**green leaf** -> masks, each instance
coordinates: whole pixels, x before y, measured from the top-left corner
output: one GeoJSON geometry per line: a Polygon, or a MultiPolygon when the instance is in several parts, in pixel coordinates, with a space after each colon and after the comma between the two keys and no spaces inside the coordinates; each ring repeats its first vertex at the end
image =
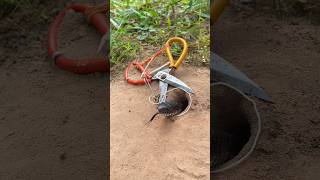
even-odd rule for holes
{"type": "Polygon", "coordinates": [[[145,40],[148,36],[147,34],[143,34],[141,35],[140,35],[136,38],[141,41],[145,40]]]}
{"type": "Polygon", "coordinates": [[[210,17],[210,15],[203,13],[199,13],[199,16],[202,17],[209,19],[210,17]]]}

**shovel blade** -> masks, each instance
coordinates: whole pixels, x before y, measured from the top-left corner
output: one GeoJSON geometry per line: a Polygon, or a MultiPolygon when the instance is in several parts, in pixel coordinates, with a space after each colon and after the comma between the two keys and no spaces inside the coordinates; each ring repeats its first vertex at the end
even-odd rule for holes
{"type": "Polygon", "coordinates": [[[267,94],[254,82],[248,78],[245,74],[228,62],[214,53],[212,53],[211,56],[211,60],[212,80],[215,82],[223,82],[233,86],[234,87],[238,89],[244,93],[250,95],[250,96],[254,96],[260,99],[271,102],[271,100],[267,94]]]}

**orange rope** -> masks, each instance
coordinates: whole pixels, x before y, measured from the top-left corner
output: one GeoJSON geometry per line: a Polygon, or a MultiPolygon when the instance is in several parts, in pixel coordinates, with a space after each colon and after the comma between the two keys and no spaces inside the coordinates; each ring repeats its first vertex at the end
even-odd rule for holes
{"type": "Polygon", "coordinates": [[[167,46],[166,44],[162,49],[159,50],[150,57],[148,57],[145,61],[141,62],[135,61],[131,62],[126,69],[125,68],[124,75],[126,80],[129,84],[140,85],[146,84],[147,81],[148,83],[152,81],[152,76],[147,70],[148,67],[151,62],[164,51],[167,46]],[[132,67],[136,67],[142,74],[141,76],[145,75],[145,77],[141,79],[130,79],[129,76],[129,72],[130,72],[132,67]]]}

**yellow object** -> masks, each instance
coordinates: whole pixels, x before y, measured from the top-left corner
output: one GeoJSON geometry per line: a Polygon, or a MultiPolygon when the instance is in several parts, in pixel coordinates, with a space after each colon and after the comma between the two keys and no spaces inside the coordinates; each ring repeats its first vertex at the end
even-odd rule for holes
{"type": "Polygon", "coordinates": [[[182,38],[178,37],[173,37],[168,40],[165,45],[165,50],[167,55],[169,59],[170,65],[169,67],[173,67],[177,69],[181,64],[186,57],[188,50],[188,45],[186,41],[182,38]],[[183,49],[181,54],[177,61],[174,60],[172,54],[170,50],[170,45],[175,42],[178,43],[180,43],[183,47],[183,49]]]}
{"type": "Polygon", "coordinates": [[[215,23],[224,10],[227,5],[229,4],[229,0],[213,0],[213,2],[211,4],[211,12],[210,14],[212,23],[215,23]]]}

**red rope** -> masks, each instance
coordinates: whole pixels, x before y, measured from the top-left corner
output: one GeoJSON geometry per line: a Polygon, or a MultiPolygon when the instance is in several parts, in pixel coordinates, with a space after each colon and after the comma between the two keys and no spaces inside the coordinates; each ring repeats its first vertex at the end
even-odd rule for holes
{"type": "MultiPolygon", "coordinates": [[[[57,50],[57,38],[60,27],[66,14],[68,10],[74,10],[75,12],[79,12],[84,14],[90,10],[90,6],[86,4],[75,3],[68,6],[61,11],[55,18],[53,22],[50,27],[48,35],[48,54],[54,59],[55,63],[59,68],[72,72],[80,74],[84,74],[96,72],[105,72],[109,71],[109,65],[107,57],[103,58],[91,58],[78,60],[66,57],[61,53],[57,50]]],[[[90,21],[102,34],[106,34],[109,30],[109,26],[106,21],[106,16],[102,13],[95,12],[90,14],[90,21]]]]}
{"type": "Polygon", "coordinates": [[[135,61],[131,62],[125,70],[124,73],[125,80],[130,84],[137,85],[143,85],[152,81],[152,76],[149,71],[145,69],[145,65],[149,63],[150,61],[150,63],[157,57],[165,50],[166,46],[159,50],[151,56],[141,63],[142,62],[135,61]],[[143,79],[131,79],[129,76],[129,72],[131,71],[132,67],[136,67],[137,70],[142,73],[144,72],[145,76],[145,78],[143,79]]]}

